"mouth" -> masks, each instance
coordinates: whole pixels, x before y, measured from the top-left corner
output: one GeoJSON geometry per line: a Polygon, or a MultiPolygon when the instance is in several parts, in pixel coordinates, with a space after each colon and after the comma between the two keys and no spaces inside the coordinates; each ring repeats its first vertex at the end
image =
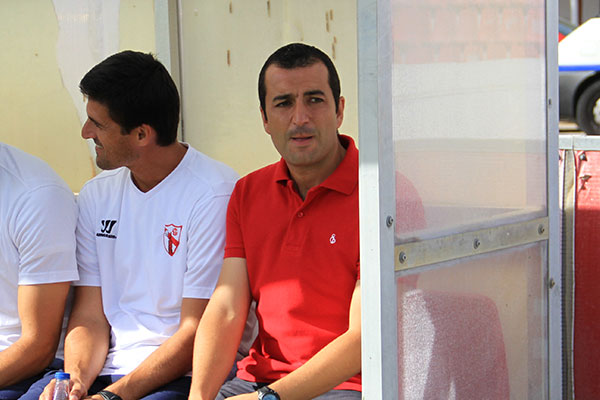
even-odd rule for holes
{"type": "Polygon", "coordinates": [[[308,130],[309,129],[306,129],[302,131],[290,132],[289,138],[292,143],[303,144],[307,143],[312,140],[315,136],[313,132],[308,130]]]}
{"type": "Polygon", "coordinates": [[[295,142],[298,143],[303,143],[308,141],[312,139],[314,137],[310,136],[300,136],[296,137],[291,137],[290,139],[295,142]]]}
{"type": "Polygon", "coordinates": [[[295,127],[295,128],[287,132],[287,136],[290,144],[291,142],[293,145],[302,146],[306,146],[310,144],[315,138],[317,133],[314,128],[306,127],[295,127]]]}

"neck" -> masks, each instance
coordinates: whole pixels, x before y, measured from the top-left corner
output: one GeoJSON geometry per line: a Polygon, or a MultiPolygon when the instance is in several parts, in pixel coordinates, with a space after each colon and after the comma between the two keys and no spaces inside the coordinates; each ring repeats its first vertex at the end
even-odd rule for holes
{"type": "Polygon", "coordinates": [[[291,177],[295,184],[299,194],[304,201],[308,192],[311,188],[317,186],[326,180],[337,168],[344,158],[347,150],[339,143],[335,154],[327,159],[322,163],[318,165],[304,166],[298,166],[288,165],[291,177]]]}
{"type": "Polygon", "coordinates": [[[185,146],[178,142],[165,146],[154,146],[146,151],[139,159],[134,166],[129,167],[133,182],[140,191],[147,192],[156,186],[172,172],[179,164],[183,158],[187,150],[185,146]]]}

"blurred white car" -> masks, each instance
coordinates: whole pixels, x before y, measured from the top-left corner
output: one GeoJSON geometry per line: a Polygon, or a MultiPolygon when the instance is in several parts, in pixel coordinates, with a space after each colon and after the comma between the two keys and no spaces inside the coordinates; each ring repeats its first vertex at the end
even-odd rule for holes
{"type": "Polygon", "coordinates": [[[583,131],[591,135],[600,135],[600,16],[590,19],[574,30],[558,43],[559,81],[559,106],[561,119],[575,121],[583,131]]]}

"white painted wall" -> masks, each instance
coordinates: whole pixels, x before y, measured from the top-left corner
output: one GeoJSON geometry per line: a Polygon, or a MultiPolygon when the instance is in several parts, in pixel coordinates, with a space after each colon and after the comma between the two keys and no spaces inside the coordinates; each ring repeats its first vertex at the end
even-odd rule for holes
{"type": "Polygon", "coordinates": [[[78,191],[84,183],[96,174],[93,158],[85,142],[80,136],[81,125],[85,118],[85,107],[78,88],[79,81],[87,70],[110,54],[123,49],[133,49],[143,51],[155,51],[153,2],[137,0],[4,0],[0,2],[0,14],[3,18],[3,27],[0,31],[0,40],[2,44],[2,61],[0,65],[0,124],[0,141],[16,146],[45,160],[66,180],[72,190],[78,191]]]}
{"type": "Polygon", "coordinates": [[[339,131],[358,138],[356,49],[356,6],[353,0],[238,0],[226,1],[182,0],[182,82],[184,138],[199,150],[230,165],[242,175],[279,159],[268,136],[264,131],[260,115],[257,88],[258,74],[266,58],[279,47],[288,43],[300,41],[317,46],[332,57],[340,75],[342,95],[346,97],[345,120],[339,131]]]}

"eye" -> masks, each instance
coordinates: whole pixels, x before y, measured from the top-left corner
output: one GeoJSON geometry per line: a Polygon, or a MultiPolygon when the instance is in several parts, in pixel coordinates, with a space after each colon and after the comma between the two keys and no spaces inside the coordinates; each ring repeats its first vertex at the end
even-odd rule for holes
{"type": "Polygon", "coordinates": [[[96,121],[90,118],[88,118],[88,121],[92,123],[96,128],[101,129],[102,127],[103,126],[96,121]]]}
{"type": "Polygon", "coordinates": [[[286,107],[290,105],[291,103],[290,101],[286,100],[279,102],[275,104],[275,107],[286,107]]]}
{"type": "Polygon", "coordinates": [[[309,100],[310,103],[321,103],[325,100],[319,97],[311,97],[309,100]]]}

